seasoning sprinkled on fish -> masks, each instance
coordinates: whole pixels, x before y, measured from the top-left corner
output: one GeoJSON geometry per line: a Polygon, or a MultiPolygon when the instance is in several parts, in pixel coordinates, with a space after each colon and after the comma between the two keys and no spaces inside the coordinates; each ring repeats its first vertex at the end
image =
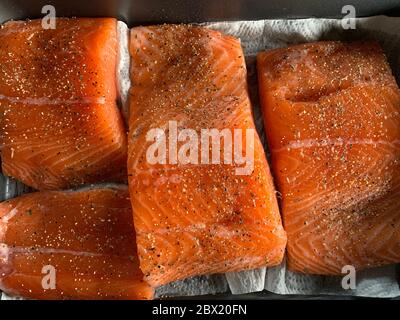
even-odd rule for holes
{"type": "Polygon", "coordinates": [[[387,264],[400,262],[400,92],[381,47],[376,42],[318,42],[263,52],[258,55],[259,90],[268,140],[272,156],[272,164],[279,191],[282,195],[281,205],[285,229],[288,235],[288,265],[290,270],[304,273],[319,274],[341,274],[343,266],[350,265],[358,270],[387,264]]]}
{"type": "Polygon", "coordinates": [[[122,181],[126,176],[126,133],[116,102],[117,96],[116,87],[117,34],[116,20],[111,18],[101,19],[81,18],[77,19],[57,18],[57,29],[43,29],[39,20],[8,22],[0,29],[0,134],[2,165],[3,173],[16,178],[28,185],[40,190],[71,188],[82,184],[109,181],[122,181]]]}
{"type": "Polygon", "coordinates": [[[0,203],[0,289],[9,294],[36,299],[152,299],[153,289],[143,279],[143,274],[139,268],[128,188],[122,184],[112,186],[100,186],[72,191],[45,191],[28,194],[0,203]]]}
{"type": "MultiPolygon", "coordinates": [[[[283,258],[286,236],[282,226],[274,188],[263,148],[255,129],[247,88],[245,62],[239,40],[205,28],[183,25],[162,25],[132,28],[130,46],[131,62],[130,116],[128,142],[128,162],[129,184],[141,268],[150,284],[156,286],[195,275],[235,271],[279,264],[283,258]],[[236,129],[242,133],[249,129],[254,139],[254,166],[248,174],[238,175],[236,169],[242,166],[237,163],[208,163],[200,162],[211,155],[211,149],[205,148],[202,158],[199,153],[186,162],[178,161],[187,154],[181,150],[182,140],[176,147],[171,139],[166,146],[167,159],[157,163],[149,163],[148,151],[152,143],[146,138],[152,129],[161,130],[161,137],[164,131],[167,136],[185,129],[190,129],[185,141],[201,135],[207,129],[225,130],[229,137],[236,129]]],[[[220,147],[216,149],[224,160],[224,152],[229,150],[222,140],[220,147]]],[[[243,138],[243,142],[238,153],[245,153],[247,140],[243,138]]]]}

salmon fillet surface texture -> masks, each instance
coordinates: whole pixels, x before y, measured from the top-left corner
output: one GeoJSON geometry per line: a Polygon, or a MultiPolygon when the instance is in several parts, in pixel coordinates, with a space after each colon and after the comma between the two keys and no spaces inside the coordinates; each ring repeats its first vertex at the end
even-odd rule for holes
{"type": "Polygon", "coordinates": [[[116,104],[116,78],[117,36],[115,19],[71,19],[57,18],[56,29],[43,29],[40,20],[9,22],[0,27],[0,109],[2,113],[0,120],[2,168],[4,174],[14,177],[28,185],[40,190],[71,188],[82,184],[109,181],[121,181],[126,175],[127,142],[124,126],[116,104]]]}
{"type": "MultiPolygon", "coordinates": [[[[130,51],[131,55],[130,126],[128,142],[128,177],[136,231],[140,265],[146,279],[155,286],[196,275],[227,272],[276,265],[281,262],[286,242],[286,236],[282,226],[274,188],[263,148],[255,130],[247,89],[245,64],[242,50],[238,40],[211,30],[183,25],[163,25],[131,29],[130,51]],[[174,161],[176,154],[173,139],[169,139],[166,147],[168,154],[166,164],[148,161],[147,153],[156,142],[146,138],[151,129],[165,129],[166,136],[172,133],[174,120],[181,138],[183,128],[193,130],[189,136],[200,135],[202,129],[226,130],[230,135],[235,128],[243,136],[247,128],[254,139],[254,169],[247,174],[237,174],[236,169],[244,167],[237,162],[215,162],[209,165],[207,161],[195,163],[201,155],[190,151],[192,161],[174,161]]],[[[221,150],[213,148],[209,138],[209,147],[203,149],[205,155],[215,150],[222,156],[229,147],[221,138],[221,150]]],[[[243,145],[234,150],[243,155],[250,144],[243,137],[243,145]]],[[[177,143],[178,153],[189,140],[187,136],[177,143]]]]}
{"type": "Polygon", "coordinates": [[[143,279],[143,274],[140,270],[137,256],[129,193],[126,186],[89,188],[76,191],[45,191],[28,194],[0,203],[0,289],[9,294],[37,299],[151,299],[154,291],[143,279]],[[53,267],[55,277],[51,279],[51,267],[53,267]]]}
{"type": "Polygon", "coordinates": [[[288,235],[288,268],[293,271],[315,274],[341,274],[343,267],[349,265],[360,269],[400,262],[400,92],[380,45],[373,42],[318,42],[264,52],[258,55],[258,69],[260,94],[268,141],[271,149],[273,170],[282,198],[281,206],[285,229],[288,235]]]}

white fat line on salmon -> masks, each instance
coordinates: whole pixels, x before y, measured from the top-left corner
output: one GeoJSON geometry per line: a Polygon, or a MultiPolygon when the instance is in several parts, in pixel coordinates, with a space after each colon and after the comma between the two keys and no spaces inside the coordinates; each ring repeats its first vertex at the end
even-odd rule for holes
{"type": "Polygon", "coordinates": [[[16,208],[14,208],[11,210],[6,214],[2,217],[0,219],[1,222],[6,224],[7,223],[18,213],[18,209],[16,208]]]}
{"type": "Polygon", "coordinates": [[[148,131],[146,135],[147,142],[153,142],[147,149],[146,154],[146,158],[149,164],[157,164],[184,165],[191,164],[196,165],[200,164],[205,165],[225,164],[235,166],[235,171],[236,175],[249,175],[253,172],[254,166],[254,149],[255,129],[245,129],[245,147],[243,144],[243,138],[244,134],[243,129],[201,129],[199,134],[196,130],[188,128],[179,129],[177,121],[168,121],[168,129],[158,128],[153,128],[148,131]],[[223,148],[221,144],[221,139],[223,142],[223,148]],[[245,150],[245,156],[242,155],[245,150]],[[245,166],[237,167],[241,165],[245,166]]]}
{"type": "Polygon", "coordinates": [[[233,236],[238,235],[238,231],[241,231],[243,233],[256,233],[259,237],[264,233],[272,234],[279,233],[281,229],[273,228],[268,228],[269,220],[265,219],[253,224],[249,224],[245,230],[239,227],[226,227],[222,226],[218,223],[213,223],[203,224],[205,223],[194,224],[190,226],[178,227],[169,227],[159,228],[150,232],[145,232],[139,230],[135,233],[140,234],[149,239],[160,234],[183,233],[187,233],[191,234],[197,232],[202,232],[206,230],[214,235],[214,236],[230,238],[233,236]]]}
{"type": "MultiPolygon", "coordinates": [[[[2,277],[4,277],[8,274],[13,273],[11,264],[10,263],[10,254],[15,251],[22,251],[20,250],[15,250],[15,246],[10,248],[7,244],[0,243],[0,289],[7,291],[8,293],[12,293],[5,289],[2,282],[2,277]]],[[[44,265],[41,270],[41,273],[44,275],[41,282],[42,288],[46,290],[51,289],[53,290],[56,289],[56,270],[54,266],[50,265],[44,265]]],[[[29,251],[24,248],[23,252],[24,251],[29,251]]]]}
{"type": "Polygon", "coordinates": [[[28,97],[24,98],[7,96],[0,94],[0,100],[5,100],[11,103],[18,103],[28,105],[58,105],[63,104],[61,105],[84,104],[98,104],[102,105],[106,103],[106,99],[103,97],[85,97],[74,99],[50,99],[45,97],[39,98],[32,98],[28,97]]]}
{"type": "Polygon", "coordinates": [[[353,139],[345,140],[341,138],[335,139],[308,139],[296,141],[291,141],[287,143],[285,147],[273,150],[274,152],[289,151],[292,149],[298,149],[316,147],[336,146],[353,145],[370,145],[374,146],[381,145],[385,145],[391,147],[395,147],[396,145],[400,145],[400,140],[395,140],[391,142],[382,140],[364,139],[353,139]]]}
{"type": "MultiPolygon", "coordinates": [[[[11,210],[6,214],[2,217],[0,219],[0,242],[5,236],[7,231],[8,225],[8,223],[18,212],[17,208],[14,208],[11,210]]],[[[2,256],[1,247],[0,250],[0,261],[1,263],[2,256]]],[[[0,244],[1,246],[1,242],[0,244]]]]}
{"type": "Polygon", "coordinates": [[[43,254],[60,254],[78,256],[89,257],[93,257],[108,256],[107,254],[87,252],[85,251],[80,251],[60,249],[53,248],[37,247],[33,247],[9,246],[5,243],[0,243],[0,262],[7,262],[11,254],[32,254],[36,253],[43,254]]]}

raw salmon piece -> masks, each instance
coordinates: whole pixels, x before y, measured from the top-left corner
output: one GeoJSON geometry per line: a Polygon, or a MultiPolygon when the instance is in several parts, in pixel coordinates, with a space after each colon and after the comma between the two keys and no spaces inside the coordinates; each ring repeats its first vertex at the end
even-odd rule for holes
{"type": "Polygon", "coordinates": [[[40,190],[45,189],[63,189],[88,183],[111,180],[118,181],[126,177],[126,136],[121,121],[120,115],[114,106],[95,104],[76,103],[67,105],[30,105],[19,103],[0,103],[4,112],[2,123],[3,134],[2,167],[5,174],[15,177],[28,185],[40,190]]]}
{"type": "Polygon", "coordinates": [[[117,185],[83,189],[76,191],[45,191],[28,194],[0,203],[0,287],[5,293],[37,299],[151,299],[154,291],[143,279],[143,274],[140,270],[137,256],[133,223],[127,186],[117,185]],[[51,267],[55,267],[55,289],[48,288],[52,283],[49,278],[51,267]],[[43,284],[47,285],[45,290],[43,284]]]}
{"type": "Polygon", "coordinates": [[[117,30],[117,21],[112,18],[56,18],[56,29],[43,29],[41,20],[21,21],[13,21],[5,23],[0,29],[0,51],[1,71],[0,84],[1,94],[8,98],[13,97],[21,99],[25,98],[33,102],[37,99],[47,101],[61,100],[61,102],[87,99],[112,101],[116,100],[116,80],[117,30]]]}
{"type": "Polygon", "coordinates": [[[321,274],[341,274],[343,266],[350,265],[360,269],[400,262],[400,92],[380,45],[373,42],[342,43],[338,42],[318,42],[264,52],[258,55],[258,69],[260,93],[266,131],[271,152],[273,169],[282,198],[281,205],[285,229],[288,235],[288,265],[290,270],[304,273],[321,274]]]}
{"type": "Polygon", "coordinates": [[[117,27],[115,19],[71,19],[57,18],[55,30],[42,28],[40,20],[24,22],[10,22],[3,25],[0,30],[0,110],[2,114],[0,121],[3,173],[16,178],[28,185],[40,190],[69,188],[82,184],[113,180],[120,181],[126,174],[126,156],[127,149],[125,129],[116,102],[117,27]]]}
{"type": "MultiPolygon", "coordinates": [[[[195,275],[227,272],[276,265],[281,262],[286,242],[286,236],[282,226],[273,184],[263,148],[255,129],[247,88],[245,63],[239,40],[214,31],[194,26],[176,25],[140,27],[131,29],[131,67],[130,114],[128,149],[128,159],[129,185],[141,268],[150,284],[156,286],[195,275]],[[167,129],[174,120],[178,129],[192,129],[192,136],[200,135],[202,129],[226,129],[230,135],[234,129],[242,129],[242,137],[247,128],[254,139],[254,169],[247,174],[237,175],[235,169],[244,167],[236,162],[215,164],[174,162],[174,147],[167,143],[166,148],[171,155],[165,163],[150,163],[147,154],[154,142],[145,138],[152,128],[167,129]]],[[[247,143],[243,137],[243,144],[237,152],[244,155],[247,143]]],[[[228,148],[221,138],[221,157],[228,148]]],[[[181,152],[182,142],[176,146],[181,152]]],[[[199,160],[199,154],[191,159],[199,160]]]]}

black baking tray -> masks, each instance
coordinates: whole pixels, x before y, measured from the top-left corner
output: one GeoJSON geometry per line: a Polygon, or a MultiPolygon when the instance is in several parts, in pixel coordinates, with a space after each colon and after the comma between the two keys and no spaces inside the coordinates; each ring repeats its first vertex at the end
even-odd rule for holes
{"type": "Polygon", "coordinates": [[[381,0],[377,1],[355,0],[350,1],[346,0],[300,0],[178,0],[98,0],[94,1],[70,0],[0,0],[0,21],[3,22],[12,19],[36,18],[41,16],[41,8],[45,5],[53,5],[57,11],[57,16],[115,17],[126,22],[131,26],[141,24],[168,22],[180,23],[231,20],[251,20],[281,18],[328,17],[333,18],[342,16],[342,7],[350,4],[354,6],[358,17],[362,17],[382,14],[396,16],[400,16],[400,0],[381,0]]]}
{"type": "MultiPolygon", "coordinates": [[[[223,21],[273,19],[289,19],[314,17],[321,18],[343,18],[342,7],[349,4],[353,5],[356,9],[357,18],[377,15],[400,16],[400,0],[382,0],[376,1],[352,0],[350,4],[348,0],[323,1],[317,0],[189,0],[98,0],[94,1],[70,0],[0,0],[0,23],[12,20],[23,20],[43,17],[41,10],[44,5],[53,5],[56,9],[56,15],[64,17],[114,17],[125,22],[131,27],[137,25],[163,23],[193,23],[223,21]]],[[[208,295],[189,298],[193,299],[268,299],[272,300],[279,299],[365,299],[359,297],[327,296],[281,295],[265,292],[240,295],[223,294],[212,296],[208,295]]]]}

